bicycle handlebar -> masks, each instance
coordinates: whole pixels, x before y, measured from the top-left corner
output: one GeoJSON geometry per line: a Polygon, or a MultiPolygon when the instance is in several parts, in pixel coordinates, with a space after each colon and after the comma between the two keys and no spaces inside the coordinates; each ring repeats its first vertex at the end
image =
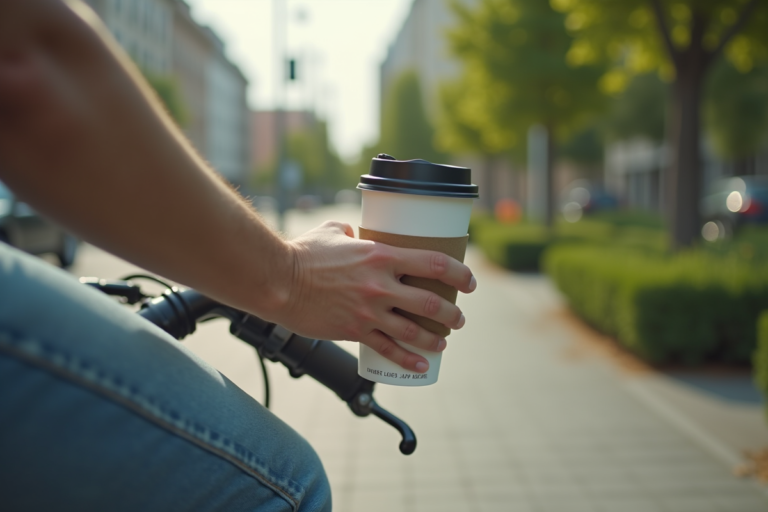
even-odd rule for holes
{"type": "Polygon", "coordinates": [[[160,296],[150,299],[142,294],[137,286],[128,281],[109,281],[94,279],[80,279],[85,283],[109,294],[125,297],[129,303],[139,302],[139,297],[145,297],[138,314],[159,327],[179,341],[195,331],[197,323],[219,317],[223,317],[230,321],[230,333],[255,348],[262,357],[283,364],[294,378],[308,375],[335,393],[346,402],[354,414],[363,417],[372,414],[397,429],[403,437],[398,449],[407,456],[415,451],[416,439],[412,429],[403,421],[379,406],[373,398],[374,383],[359,376],[357,372],[358,359],[331,341],[310,339],[291,332],[281,326],[222,304],[192,289],[180,290],[174,287],[169,288],[160,296]]]}

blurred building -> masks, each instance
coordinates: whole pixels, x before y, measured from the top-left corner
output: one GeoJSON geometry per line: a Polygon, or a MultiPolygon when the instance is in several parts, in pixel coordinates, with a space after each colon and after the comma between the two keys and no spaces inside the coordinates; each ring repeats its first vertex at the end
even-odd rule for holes
{"type": "MultiPolygon", "coordinates": [[[[430,115],[434,117],[439,106],[437,93],[440,83],[457,77],[461,69],[459,63],[450,56],[445,32],[456,21],[446,0],[414,0],[409,13],[393,42],[389,46],[386,56],[380,67],[380,86],[382,102],[394,80],[405,71],[414,69],[418,73],[422,88],[424,103],[430,115]]],[[[478,0],[460,0],[464,3],[473,4],[478,0]]]]}
{"type": "Polygon", "coordinates": [[[247,94],[248,82],[239,68],[227,59],[224,53],[224,42],[209,28],[205,28],[209,38],[212,42],[214,50],[206,68],[206,105],[207,111],[204,116],[206,127],[206,145],[204,151],[209,163],[231,182],[240,185],[247,185],[251,169],[250,146],[250,120],[247,105],[247,94]]]}
{"type": "MultiPolygon", "coordinates": [[[[380,67],[380,109],[384,109],[384,101],[396,79],[409,69],[417,72],[422,90],[423,103],[433,125],[439,113],[439,88],[443,82],[456,79],[461,71],[461,64],[450,54],[446,33],[457,20],[446,0],[413,0],[409,13],[395,38],[390,44],[385,58],[380,67]]],[[[454,164],[471,167],[473,181],[479,185],[480,193],[479,205],[490,209],[498,199],[509,198],[524,203],[526,190],[525,173],[512,171],[509,163],[504,160],[490,161],[479,156],[461,155],[455,158],[454,164]]],[[[458,0],[467,5],[477,4],[479,0],[458,0]]]]}
{"type": "Polygon", "coordinates": [[[102,19],[117,41],[126,51],[143,72],[158,76],[172,76],[177,83],[187,118],[183,130],[194,146],[225,178],[236,184],[247,184],[250,171],[250,120],[246,97],[249,84],[239,68],[227,58],[223,41],[208,27],[202,26],[194,20],[189,5],[182,0],[86,0],[102,19]]]}
{"type": "Polygon", "coordinates": [[[139,67],[146,72],[162,75],[168,74],[171,70],[171,63],[173,39],[173,2],[169,0],[87,0],[87,2],[102,19],[117,41],[139,67]]]}
{"type": "Polygon", "coordinates": [[[635,138],[629,140],[612,143],[606,146],[605,153],[605,175],[604,180],[607,189],[623,200],[625,205],[633,209],[655,211],[659,210],[661,203],[662,183],[661,179],[662,171],[667,165],[667,153],[665,147],[647,139],[641,138],[635,138]]]}

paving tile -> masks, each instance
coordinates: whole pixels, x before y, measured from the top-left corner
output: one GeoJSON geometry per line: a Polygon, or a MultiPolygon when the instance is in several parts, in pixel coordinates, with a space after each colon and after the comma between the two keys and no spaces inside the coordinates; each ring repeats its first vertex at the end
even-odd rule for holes
{"type": "Polygon", "coordinates": [[[712,498],[718,504],[720,512],[765,512],[768,508],[768,498],[764,493],[758,494],[759,491],[754,490],[748,495],[741,494],[737,495],[722,495],[712,498]]]}
{"type": "Polygon", "coordinates": [[[716,502],[710,497],[694,497],[689,496],[685,497],[676,497],[660,498],[661,505],[664,512],[719,512],[720,508],[716,502]]]}
{"type": "Polygon", "coordinates": [[[599,512],[664,512],[660,504],[652,498],[637,497],[631,498],[620,498],[600,498],[597,503],[599,512]]]}
{"type": "Polygon", "coordinates": [[[599,512],[597,503],[588,497],[581,497],[575,496],[570,498],[550,497],[537,497],[534,502],[537,511],[544,512],[599,512]]]}
{"type": "Polygon", "coordinates": [[[558,497],[581,496],[587,493],[588,489],[583,485],[575,483],[562,483],[554,484],[550,482],[528,482],[525,487],[530,495],[535,496],[549,496],[558,497]]]}
{"type": "Polygon", "coordinates": [[[400,491],[395,490],[391,491],[370,491],[354,492],[344,504],[349,512],[357,512],[361,511],[372,512],[391,512],[395,510],[399,511],[407,508],[409,501],[404,494],[400,491]]]}
{"type": "Polygon", "coordinates": [[[539,512],[539,509],[531,502],[527,500],[511,499],[502,502],[488,501],[481,499],[475,502],[475,506],[482,512],[539,512]]]}

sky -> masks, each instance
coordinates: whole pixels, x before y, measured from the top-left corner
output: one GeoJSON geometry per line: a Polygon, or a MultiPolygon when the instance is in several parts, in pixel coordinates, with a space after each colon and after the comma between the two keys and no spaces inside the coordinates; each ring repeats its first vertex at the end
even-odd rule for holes
{"type": "Polygon", "coordinates": [[[408,13],[412,0],[282,0],[284,16],[283,46],[285,54],[297,60],[298,81],[287,84],[279,94],[273,34],[273,6],[277,0],[187,0],[197,21],[211,26],[225,42],[229,58],[239,66],[250,82],[249,103],[253,109],[272,109],[279,100],[288,108],[312,108],[329,123],[332,144],[344,159],[350,161],[358,158],[361,146],[377,139],[379,122],[379,66],[408,13]]]}

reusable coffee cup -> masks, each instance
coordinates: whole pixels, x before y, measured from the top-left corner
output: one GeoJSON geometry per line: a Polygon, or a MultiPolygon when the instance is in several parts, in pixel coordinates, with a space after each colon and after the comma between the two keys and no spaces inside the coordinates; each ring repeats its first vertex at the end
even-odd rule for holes
{"type": "MultiPolygon", "coordinates": [[[[468,227],[473,201],[478,195],[478,186],[471,183],[471,170],[467,168],[431,163],[424,160],[399,161],[389,155],[381,154],[372,159],[369,174],[361,176],[358,187],[362,192],[362,220],[359,230],[360,238],[399,247],[439,251],[463,262],[468,238],[468,227]]],[[[429,370],[422,374],[406,370],[365,345],[360,344],[358,373],[361,377],[380,383],[404,386],[423,386],[434,384],[438,378],[442,354],[419,349],[407,343],[395,340],[401,347],[425,357],[429,363],[429,370]]],[[[401,280],[404,284],[432,291],[455,304],[458,291],[440,281],[404,275],[401,280]]],[[[450,329],[433,320],[396,309],[397,312],[423,327],[444,337],[450,335],[450,329]]]]}

